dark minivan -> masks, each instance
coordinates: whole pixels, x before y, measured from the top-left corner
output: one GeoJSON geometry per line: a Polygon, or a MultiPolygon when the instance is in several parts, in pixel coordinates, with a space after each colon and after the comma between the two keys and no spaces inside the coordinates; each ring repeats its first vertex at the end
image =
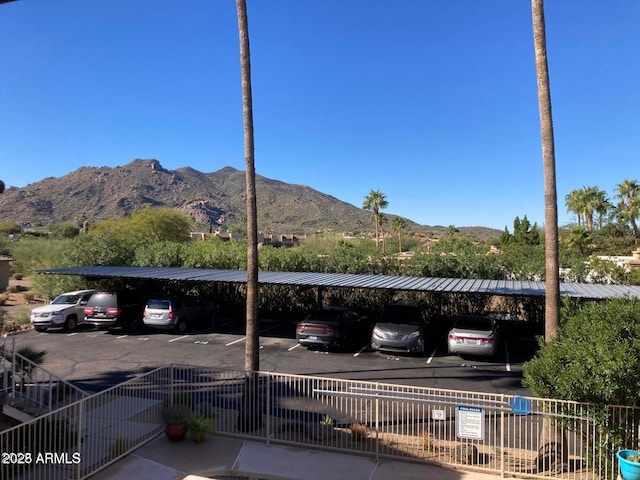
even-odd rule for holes
{"type": "Polygon", "coordinates": [[[90,297],[84,309],[85,323],[93,325],[99,328],[109,328],[121,327],[133,331],[140,331],[143,325],[142,319],[144,304],[135,298],[135,296],[129,293],[113,292],[97,292],[90,297]]]}

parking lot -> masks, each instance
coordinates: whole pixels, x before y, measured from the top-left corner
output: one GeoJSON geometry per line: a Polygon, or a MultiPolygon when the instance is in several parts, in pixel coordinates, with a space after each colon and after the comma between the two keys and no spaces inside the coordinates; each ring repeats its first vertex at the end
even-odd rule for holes
{"type": "MultiPolygon", "coordinates": [[[[530,394],[521,385],[523,363],[532,357],[536,348],[535,339],[515,336],[502,340],[497,356],[489,358],[464,358],[447,353],[446,334],[433,335],[428,341],[426,354],[418,356],[399,356],[371,351],[368,344],[342,353],[310,350],[299,345],[295,338],[295,323],[283,323],[264,320],[260,322],[260,370],[285,373],[300,374],[460,390],[523,395],[530,394]]],[[[190,333],[180,334],[147,330],[135,334],[124,331],[98,330],[82,325],[74,333],[52,330],[46,333],[30,331],[15,335],[17,347],[30,346],[35,349],[48,351],[43,368],[88,390],[100,390],[120,382],[133,375],[170,363],[213,366],[221,368],[242,369],[244,365],[245,338],[242,323],[234,322],[190,333]]]]}

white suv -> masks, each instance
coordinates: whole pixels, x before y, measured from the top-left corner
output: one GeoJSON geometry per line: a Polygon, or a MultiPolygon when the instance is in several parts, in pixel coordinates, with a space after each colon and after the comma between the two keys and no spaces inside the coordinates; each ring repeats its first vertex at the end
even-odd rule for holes
{"type": "Polygon", "coordinates": [[[50,304],[35,308],[31,312],[30,319],[31,323],[37,331],[45,331],[49,328],[62,328],[67,331],[72,332],[84,319],[84,308],[87,302],[95,290],[82,290],[78,291],[64,293],[55,298],[50,304]]]}

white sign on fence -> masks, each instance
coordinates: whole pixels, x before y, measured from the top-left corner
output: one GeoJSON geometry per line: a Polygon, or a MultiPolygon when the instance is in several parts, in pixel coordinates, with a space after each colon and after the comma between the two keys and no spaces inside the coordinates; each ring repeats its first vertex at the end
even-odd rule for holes
{"type": "Polygon", "coordinates": [[[434,420],[438,420],[442,421],[446,420],[446,410],[434,409],[432,411],[432,419],[434,420]]]}
{"type": "Polygon", "coordinates": [[[462,439],[483,440],[484,438],[484,413],[482,408],[465,406],[458,406],[456,413],[456,427],[457,437],[462,439]]]}

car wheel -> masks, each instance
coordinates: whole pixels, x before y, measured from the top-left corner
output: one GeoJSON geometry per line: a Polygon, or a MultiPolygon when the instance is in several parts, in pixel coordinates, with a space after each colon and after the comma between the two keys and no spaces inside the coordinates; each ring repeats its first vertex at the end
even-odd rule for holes
{"type": "Polygon", "coordinates": [[[69,316],[65,322],[64,325],[64,330],[68,332],[71,332],[75,330],[77,326],[77,318],[74,316],[69,316]]]}
{"type": "Polygon", "coordinates": [[[141,319],[136,317],[131,320],[129,326],[130,330],[134,332],[138,332],[142,330],[143,323],[141,319]]]}
{"type": "Polygon", "coordinates": [[[187,330],[187,325],[186,321],[181,319],[182,320],[179,320],[176,326],[176,331],[180,333],[185,333],[187,330]]]}

